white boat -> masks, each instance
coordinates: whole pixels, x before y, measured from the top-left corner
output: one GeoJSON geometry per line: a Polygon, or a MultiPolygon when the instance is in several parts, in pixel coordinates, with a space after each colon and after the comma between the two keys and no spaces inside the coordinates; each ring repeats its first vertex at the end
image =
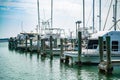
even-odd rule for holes
{"type": "MultiPolygon", "coordinates": [[[[82,49],[81,57],[81,61],[83,62],[90,63],[99,63],[100,62],[99,53],[98,39],[100,36],[103,37],[104,42],[105,44],[105,40],[106,36],[110,36],[111,40],[110,42],[111,54],[111,60],[118,60],[119,59],[120,61],[120,31],[101,31],[97,33],[94,33],[88,40],[88,41],[87,45],[85,49],[82,49]]],[[[78,51],[65,51],[64,54],[64,56],[68,56],[73,57],[74,62],[75,61],[79,61],[77,60],[78,58],[78,51]]],[[[104,55],[104,59],[106,59],[106,49],[104,45],[104,53],[103,51],[104,55]]]]}
{"type": "Polygon", "coordinates": [[[37,50],[38,46],[37,48],[38,42],[38,37],[37,39],[38,35],[37,33],[21,33],[19,34],[18,34],[16,38],[18,41],[17,47],[19,48],[23,48],[23,50],[26,46],[26,36],[27,38],[27,46],[30,50],[30,39],[32,39],[32,49],[33,51],[37,50]]]}
{"type": "Polygon", "coordinates": [[[53,50],[52,48],[53,55],[58,55],[56,56],[60,55],[61,50],[60,49],[60,40],[61,38],[65,38],[65,36],[64,29],[56,28],[44,28],[46,29],[42,29],[42,33],[43,32],[41,36],[42,37],[40,38],[45,40],[45,45],[47,46],[46,50],[45,48],[46,54],[50,54],[50,36],[52,36],[52,44],[53,50]]]}

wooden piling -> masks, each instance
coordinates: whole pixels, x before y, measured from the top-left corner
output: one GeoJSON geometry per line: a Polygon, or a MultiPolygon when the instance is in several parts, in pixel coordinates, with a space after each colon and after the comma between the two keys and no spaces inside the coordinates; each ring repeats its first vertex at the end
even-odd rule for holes
{"type": "Polygon", "coordinates": [[[103,56],[104,58],[103,53],[103,37],[99,37],[99,50],[100,58],[100,62],[104,61],[103,60],[103,56]]]}
{"type": "Polygon", "coordinates": [[[32,38],[30,38],[30,51],[34,50],[31,48],[33,47],[32,44],[32,38]]]}
{"type": "Polygon", "coordinates": [[[41,39],[41,53],[43,53],[43,39],[41,39]]]}
{"type": "Polygon", "coordinates": [[[71,57],[71,64],[73,65],[74,64],[73,57],[71,57]]]}
{"type": "Polygon", "coordinates": [[[50,38],[50,59],[53,59],[53,52],[52,49],[53,51],[52,41],[53,39],[51,35],[50,38]]]}
{"type": "Polygon", "coordinates": [[[112,73],[113,67],[111,61],[111,53],[110,40],[110,36],[106,36],[106,42],[107,54],[107,68],[106,72],[108,73],[112,73]]]}
{"type": "Polygon", "coordinates": [[[74,45],[74,41],[75,40],[71,39],[71,45],[73,51],[74,45]]]}
{"type": "Polygon", "coordinates": [[[42,57],[46,57],[45,46],[45,39],[41,39],[41,55],[42,57]]]}
{"type": "MultiPolygon", "coordinates": [[[[106,36],[106,57],[107,57],[107,61],[105,61],[103,60],[103,53],[102,54],[100,53],[100,61],[101,61],[100,64],[98,66],[100,72],[102,72],[107,74],[111,74],[113,70],[112,62],[111,62],[111,50],[110,49],[111,47],[110,47],[110,36],[106,36]]],[[[99,45],[100,47],[103,47],[103,46],[101,46],[100,42],[99,45]]],[[[102,44],[102,39],[100,39],[102,44]]],[[[100,51],[100,52],[102,52],[100,51]]]]}
{"type": "Polygon", "coordinates": [[[54,41],[54,48],[57,48],[57,38],[55,38],[54,41]]]}
{"type": "Polygon", "coordinates": [[[37,39],[38,39],[37,46],[37,52],[40,53],[41,53],[40,50],[40,36],[38,34],[37,39]]]}
{"type": "Polygon", "coordinates": [[[13,43],[13,39],[14,38],[10,37],[9,42],[9,49],[13,49],[13,48],[14,44],[13,46],[14,41],[13,43]]]}
{"type": "Polygon", "coordinates": [[[60,62],[64,63],[62,62],[65,60],[61,57],[63,57],[63,39],[60,39],[61,49],[60,58],[60,62]]]}
{"type": "Polygon", "coordinates": [[[27,46],[28,48],[27,44],[28,44],[27,40],[27,36],[26,35],[25,42],[25,51],[27,51],[27,46]]]}
{"type": "Polygon", "coordinates": [[[71,57],[67,56],[65,58],[65,64],[69,64],[69,58],[71,57]]]}
{"type": "Polygon", "coordinates": [[[43,53],[46,54],[45,49],[46,49],[45,44],[45,39],[43,39],[43,53]]]}
{"type": "Polygon", "coordinates": [[[17,50],[18,41],[17,40],[15,36],[14,41],[14,49],[17,50]]]}
{"type": "Polygon", "coordinates": [[[65,52],[67,49],[67,38],[64,39],[65,47],[65,52]]]}
{"type": "Polygon", "coordinates": [[[78,35],[78,64],[80,67],[82,63],[81,62],[81,54],[82,48],[81,41],[82,41],[81,38],[82,40],[81,36],[81,32],[79,30],[78,35]]]}

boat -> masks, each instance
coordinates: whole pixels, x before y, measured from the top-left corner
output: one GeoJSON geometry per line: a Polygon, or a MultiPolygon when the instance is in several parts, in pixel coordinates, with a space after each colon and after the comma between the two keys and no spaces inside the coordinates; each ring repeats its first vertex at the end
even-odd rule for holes
{"type": "Polygon", "coordinates": [[[58,55],[56,56],[60,55],[61,50],[60,47],[60,40],[61,38],[65,38],[65,36],[64,29],[56,28],[44,28],[46,29],[42,29],[43,34],[42,32],[41,36],[42,37],[40,38],[45,40],[45,46],[46,44],[47,48],[45,48],[46,53],[45,51],[46,54],[50,54],[50,36],[52,36],[52,46],[53,50],[52,48],[53,55],[58,55]]]}
{"type": "MultiPolygon", "coordinates": [[[[99,50],[98,39],[99,37],[103,37],[104,43],[105,44],[105,42],[106,36],[110,36],[111,40],[110,42],[111,54],[111,60],[116,60],[120,59],[120,39],[119,34],[120,36],[120,31],[100,31],[97,33],[92,34],[90,38],[89,37],[88,42],[86,48],[84,48],[82,49],[81,58],[81,62],[86,63],[99,63],[100,61],[99,55],[100,57],[99,50]]],[[[77,61],[78,57],[78,51],[65,51],[64,53],[64,57],[67,56],[73,57],[74,62],[77,62],[78,60],[77,61]]],[[[103,50],[104,56],[105,61],[106,59],[106,46],[104,45],[103,49],[104,51],[103,50]]]]}
{"type": "Polygon", "coordinates": [[[27,47],[29,51],[31,49],[30,46],[30,39],[32,39],[32,47],[32,51],[36,51],[38,47],[37,48],[38,42],[38,38],[37,40],[38,34],[36,33],[21,33],[17,35],[16,40],[18,41],[17,48],[20,48],[25,49],[26,45],[26,37],[27,39],[27,47]]]}
{"type": "MultiPolygon", "coordinates": [[[[117,19],[117,15],[116,17],[117,13],[117,0],[115,0],[115,5],[113,6],[116,6],[112,9],[114,9],[113,16],[114,14],[113,18],[114,24],[112,27],[113,28],[114,26],[114,31],[109,30],[105,31],[100,31],[96,33],[95,34],[93,30],[93,34],[89,37],[87,41],[87,45],[86,48],[82,48],[81,58],[81,62],[90,63],[98,63],[100,62],[100,58],[98,57],[100,57],[99,50],[98,39],[99,37],[103,37],[103,41],[104,39],[103,43],[105,44],[106,40],[105,41],[106,37],[106,36],[110,36],[111,40],[110,41],[111,57],[111,60],[120,60],[120,39],[119,34],[120,36],[120,31],[117,31],[116,24],[117,26],[117,24],[120,20],[120,18],[118,21],[117,19]]],[[[78,51],[65,51],[64,53],[64,57],[68,56],[73,58],[73,59],[76,63],[78,60],[77,61],[78,57],[78,51]]],[[[106,47],[104,44],[103,49],[104,47],[103,51],[105,60],[106,58],[106,47]]],[[[112,0],[109,7],[108,14],[106,15],[109,15],[109,12],[112,5],[112,0]]],[[[101,18],[99,21],[100,25],[101,23],[101,18]]],[[[100,11],[100,15],[99,19],[101,16],[101,10],[100,11]]],[[[105,24],[103,29],[104,30],[105,28],[105,24]]],[[[108,18],[107,16],[106,20],[108,18]]],[[[100,4],[101,5],[101,1],[100,4]]],[[[101,8],[101,6],[99,7],[101,8]]],[[[100,26],[101,28],[101,25],[100,26]]]]}

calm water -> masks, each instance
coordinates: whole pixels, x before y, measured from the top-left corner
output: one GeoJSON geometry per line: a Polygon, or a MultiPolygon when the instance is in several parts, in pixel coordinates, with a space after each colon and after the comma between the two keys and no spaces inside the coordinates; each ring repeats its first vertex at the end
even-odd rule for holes
{"type": "Polygon", "coordinates": [[[48,57],[44,59],[39,56],[36,54],[27,53],[12,51],[9,50],[7,45],[9,44],[7,43],[0,43],[0,80],[116,80],[120,79],[120,66],[116,66],[114,69],[113,75],[107,76],[106,76],[102,74],[98,73],[98,70],[97,66],[85,66],[79,67],[76,65],[73,66],[71,65],[60,64],[59,59],[59,57],[53,57],[55,58],[51,61],[48,57]]]}

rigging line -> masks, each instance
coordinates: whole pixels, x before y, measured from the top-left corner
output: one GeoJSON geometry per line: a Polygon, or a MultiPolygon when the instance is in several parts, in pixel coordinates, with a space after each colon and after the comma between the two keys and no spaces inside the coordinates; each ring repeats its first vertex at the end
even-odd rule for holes
{"type": "Polygon", "coordinates": [[[43,9],[44,20],[46,20],[45,10],[43,9]]]}
{"type": "Polygon", "coordinates": [[[118,22],[120,22],[120,17],[119,19],[116,24],[117,24],[119,31],[120,29],[120,25],[119,27],[118,22]]]}
{"type": "Polygon", "coordinates": [[[108,2],[108,0],[106,0],[105,4],[103,8],[106,7],[106,6],[108,2]]]}
{"type": "MultiPolygon", "coordinates": [[[[110,27],[111,28],[107,30],[111,30],[114,26],[116,24],[114,24],[110,27]]],[[[116,22],[117,25],[118,23],[120,20],[120,19],[116,22]]]]}
{"type": "Polygon", "coordinates": [[[90,13],[88,17],[87,23],[86,24],[86,28],[88,25],[88,21],[89,23],[90,18],[92,15],[92,6],[90,12],[90,13]]]}
{"type": "Polygon", "coordinates": [[[107,6],[108,0],[106,0],[104,5],[103,8],[103,12],[106,6],[107,6]]]}
{"type": "Polygon", "coordinates": [[[114,24],[111,28],[110,26],[110,29],[107,30],[111,30],[114,26],[114,24]]]}
{"type": "Polygon", "coordinates": [[[118,26],[119,31],[120,29],[120,27],[118,26]]]}
{"type": "Polygon", "coordinates": [[[106,26],[107,21],[110,11],[112,4],[113,0],[111,0],[109,8],[107,15],[104,26],[103,30],[103,32],[106,26]]]}
{"type": "Polygon", "coordinates": [[[120,28],[118,24],[117,26],[120,31],[120,28]]]}

